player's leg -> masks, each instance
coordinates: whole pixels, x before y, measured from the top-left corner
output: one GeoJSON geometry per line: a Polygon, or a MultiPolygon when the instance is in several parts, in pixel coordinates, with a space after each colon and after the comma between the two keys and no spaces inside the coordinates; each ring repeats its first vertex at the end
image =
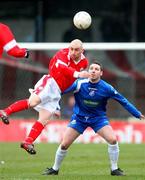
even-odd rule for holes
{"type": "Polygon", "coordinates": [[[56,153],[55,162],[53,166],[53,169],[58,170],[60,166],[62,161],[66,155],[67,151],[67,150],[70,146],[80,134],[79,132],[74,129],[70,127],[68,127],[65,133],[61,144],[58,149],[56,153]]]}
{"type": "Polygon", "coordinates": [[[9,106],[2,110],[0,110],[0,118],[5,124],[9,124],[9,120],[8,116],[14,113],[28,109],[30,106],[29,107],[29,103],[28,99],[22,99],[24,100],[20,100],[15,102],[9,106]]]}
{"type": "Polygon", "coordinates": [[[60,91],[58,88],[58,86],[50,76],[46,75],[44,75],[37,83],[35,86],[35,89],[30,93],[32,93],[29,99],[29,103],[31,107],[32,105],[36,111],[37,110],[39,113],[39,117],[38,121],[35,122],[31,129],[29,134],[26,138],[22,144],[21,142],[21,147],[25,149],[28,153],[33,154],[37,153],[36,152],[34,149],[34,147],[33,143],[36,139],[41,133],[45,126],[48,122],[52,114],[56,111],[57,107],[59,107],[59,102],[61,97],[60,95],[60,91]]]}
{"type": "Polygon", "coordinates": [[[108,152],[110,160],[111,168],[111,175],[122,176],[124,175],[123,171],[119,168],[118,167],[119,150],[119,148],[118,143],[116,137],[116,136],[111,126],[109,125],[107,125],[103,127],[97,131],[98,134],[108,142],[108,152]]]}
{"type": "Polygon", "coordinates": [[[28,135],[25,139],[21,144],[21,148],[25,149],[29,154],[36,154],[36,151],[35,151],[33,143],[34,143],[34,142],[41,133],[45,126],[48,122],[52,113],[47,110],[43,109],[40,109],[39,112],[39,117],[38,121],[35,122],[32,127],[28,135]]]}
{"type": "MultiPolygon", "coordinates": [[[[36,84],[34,90],[33,89],[29,90],[31,94],[28,101],[28,99],[26,99],[20,100],[15,102],[3,110],[0,111],[0,118],[5,124],[9,124],[9,121],[8,116],[16,112],[22,111],[32,107],[34,107],[39,104],[41,103],[41,95],[39,98],[39,94],[40,92],[43,96],[43,92],[42,94],[40,90],[39,92],[39,89],[40,85],[42,90],[43,80],[47,78],[48,77],[43,76],[36,84]],[[35,92],[36,90],[36,94],[35,92]]],[[[44,92],[45,94],[46,92],[47,88],[44,92]]],[[[45,99],[45,96],[44,97],[45,99]]]]}
{"type": "Polygon", "coordinates": [[[75,140],[80,134],[78,131],[70,127],[69,126],[66,130],[62,141],[56,152],[54,164],[52,168],[48,168],[44,171],[43,175],[58,175],[58,174],[61,164],[65,157],[67,153],[67,150],[69,147],[75,140]]]}
{"type": "Polygon", "coordinates": [[[8,116],[14,113],[29,109],[29,108],[33,108],[34,107],[40,103],[41,103],[41,100],[39,96],[34,93],[32,93],[29,98],[30,99],[25,99],[17,101],[12,104],[6,108],[2,110],[0,110],[0,118],[5,124],[9,124],[9,120],[8,116]]]}
{"type": "Polygon", "coordinates": [[[80,122],[82,121],[78,121],[79,119],[80,118],[75,115],[72,115],[72,117],[70,123],[69,123],[65,133],[62,141],[61,144],[58,149],[56,153],[55,160],[53,167],[53,169],[58,171],[60,167],[61,163],[63,160],[67,152],[67,150],[70,146],[80,134],[84,134],[83,133],[87,127],[87,124],[85,123],[80,122]]]}

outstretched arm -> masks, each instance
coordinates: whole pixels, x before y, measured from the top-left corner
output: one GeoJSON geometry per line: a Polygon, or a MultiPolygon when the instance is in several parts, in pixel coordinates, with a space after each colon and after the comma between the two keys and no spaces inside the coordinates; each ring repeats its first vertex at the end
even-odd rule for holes
{"type": "Polygon", "coordinates": [[[117,101],[130,113],[135,117],[141,119],[145,118],[144,117],[140,111],[130,102],[122,95],[118,92],[112,87],[111,88],[111,92],[110,90],[111,94],[111,98],[115,99],[117,101]]]}
{"type": "Polygon", "coordinates": [[[3,49],[4,50],[6,51],[8,55],[18,58],[28,58],[29,54],[29,51],[25,48],[20,48],[17,43],[13,34],[10,28],[6,25],[2,23],[0,23],[0,45],[3,49]]]}

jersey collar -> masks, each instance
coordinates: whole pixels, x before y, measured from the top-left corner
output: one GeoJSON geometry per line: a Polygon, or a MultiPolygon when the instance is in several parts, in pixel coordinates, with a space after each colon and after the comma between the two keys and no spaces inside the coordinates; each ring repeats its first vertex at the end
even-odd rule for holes
{"type": "MultiPolygon", "coordinates": [[[[84,53],[83,55],[81,52],[81,57],[79,61],[75,62],[77,61],[72,61],[76,64],[78,64],[81,60],[85,59],[84,53]]],[[[69,60],[71,59],[70,56],[70,54],[67,55],[67,56],[69,60]]]]}

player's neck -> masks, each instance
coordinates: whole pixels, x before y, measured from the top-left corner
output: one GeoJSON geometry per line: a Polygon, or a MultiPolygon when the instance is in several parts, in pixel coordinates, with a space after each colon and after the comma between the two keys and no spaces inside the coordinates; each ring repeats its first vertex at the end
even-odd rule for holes
{"type": "Polygon", "coordinates": [[[74,64],[78,64],[80,61],[80,59],[76,59],[78,60],[73,60],[74,64]]]}
{"type": "Polygon", "coordinates": [[[80,58],[72,60],[77,63],[78,62],[80,61],[80,58]]]}
{"type": "Polygon", "coordinates": [[[93,83],[98,83],[100,80],[100,78],[96,78],[98,79],[90,79],[90,82],[93,83]]]}
{"type": "Polygon", "coordinates": [[[72,60],[75,61],[73,62],[77,63],[81,60],[81,56],[72,60]]]}

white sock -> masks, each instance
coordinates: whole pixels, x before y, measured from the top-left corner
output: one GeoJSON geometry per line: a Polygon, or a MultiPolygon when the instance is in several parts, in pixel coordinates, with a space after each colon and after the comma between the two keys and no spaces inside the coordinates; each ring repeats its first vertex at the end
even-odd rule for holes
{"type": "Polygon", "coordinates": [[[118,168],[118,162],[119,154],[119,150],[118,141],[117,143],[113,145],[109,144],[108,145],[108,150],[111,166],[111,170],[119,169],[118,168]]]}
{"type": "Polygon", "coordinates": [[[53,166],[52,168],[57,171],[57,169],[58,171],[63,160],[67,153],[67,150],[63,150],[62,151],[61,146],[59,146],[56,152],[54,165],[53,166]]]}

